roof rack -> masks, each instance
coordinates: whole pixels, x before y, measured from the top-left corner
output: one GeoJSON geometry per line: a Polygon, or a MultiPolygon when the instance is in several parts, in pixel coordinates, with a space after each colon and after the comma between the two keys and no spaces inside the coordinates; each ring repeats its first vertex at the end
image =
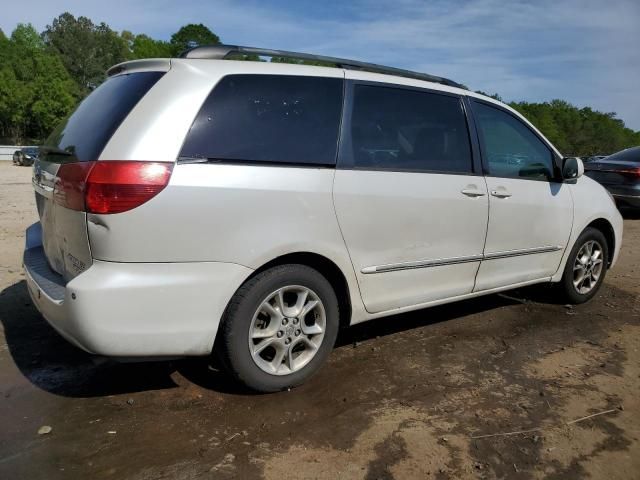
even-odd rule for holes
{"type": "Polygon", "coordinates": [[[466,89],[465,86],[446,78],[418,72],[347,59],[288,51],[229,45],[207,45],[195,47],[180,53],[179,58],[198,59],[227,59],[234,55],[252,55],[274,57],[282,57],[290,59],[312,61],[333,64],[339,68],[365,71],[369,72],[393,75],[443,84],[449,86],[466,89]]]}

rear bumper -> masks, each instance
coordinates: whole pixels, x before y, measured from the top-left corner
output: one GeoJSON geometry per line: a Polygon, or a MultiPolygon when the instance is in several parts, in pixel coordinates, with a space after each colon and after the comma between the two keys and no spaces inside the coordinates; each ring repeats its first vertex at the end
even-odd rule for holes
{"type": "Polygon", "coordinates": [[[638,208],[640,208],[640,183],[637,185],[634,184],[630,185],[619,185],[609,184],[603,185],[615,199],[617,204],[638,208]]]}
{"type": "Polygon", "coordinates": [[[42,247],[38,242],[39,223],[27,229],[27,243],[24,254],[24,265],[29,293],[35,305],[45,318],[64,338],[87,352],[108,356],[136,357],[205,355],[211,352],[219,323],[228,302],[236,290],[251,273],[251,269],[237,264],[216,262],[186,263],[122,263],[94,261],[91,267],[65,284],[61,277],[49,269],[42,247]]]}

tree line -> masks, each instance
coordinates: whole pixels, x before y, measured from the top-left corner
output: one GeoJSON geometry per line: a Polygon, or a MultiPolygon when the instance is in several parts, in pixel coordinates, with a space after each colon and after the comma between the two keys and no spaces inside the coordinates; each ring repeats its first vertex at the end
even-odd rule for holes
{"type": "Polygon", "coordinates": [[[512,102],[508,104],[518,111],[530,121],[565,155],[587,156],[602,154],[611,154],[626,148],[640,145],[640,132],[627,128],[622,120],[616,117],[616,113],[612,112],[605,113],[594,110],[590,107],[578,108],[563,100],[556,99],[549,102],[540,103],[512,102]]]}
{"type": "Polygon", "coordinates": [[[0,143],[18,144],[39,143],[52,131],[59,121],[69,114],[79,102],[104,80],[106,70],[115,64],[128,60],[175,56],[192,45],[220,43],[219,37],[202,24],[192,24],[184,26],[171,36],[170,41],[156,40],[144,34],[135,34],[129,31],[116,32],[104,23],[95,24],[87,17],[75,17],[69,13],[63,13],[49,24],[42,33],[29,24],[19,24],[8,38],[0,29],[0,143]]]}
{"type": "MultiPolygon", "coordinates": [[[[97,24],[87,17],[75,17],[67,12],[57,17],[40,33],[31,24],[19,24],[8,38],[0,29],[0,143],[18,144],[41,143],[60,120],[69,114],[79,102],[104,80],[106,70],[113,65],[127,60],[176,56],[186,49],[196,45],[221,43],[219,37],[203,24],[190,24],[182,27],[172,35],[169,41],[155,39],[145,34],[136,34],[129,31],[116,32],[104,23],[97,24]]],[[[625,127],[624,122],[612,112],[604,113],[588,108],[578,108],[563,100],[542,103],[510,102],[511,106],[520,112],[542,131],[563,153],[577,155],[608,154],[633,145],[640,145],[640,133],[625,127]]],[[[283,58],[271,58],[275,62],[308,63],[315,62],[298,62],[283,58]]],[[[239,56],[239,60],[261,60],[255,56],[239,56]]]]}

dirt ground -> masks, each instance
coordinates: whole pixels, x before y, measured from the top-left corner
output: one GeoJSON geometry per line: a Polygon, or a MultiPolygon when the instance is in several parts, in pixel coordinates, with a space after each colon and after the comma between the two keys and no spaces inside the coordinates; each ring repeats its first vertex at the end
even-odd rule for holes
{"type": "Polygon", "coordinates": [[[456,478],[585,478],[640,479],[640,220],[627,217],[621,257],[598,296],[589,304],[573,307],[552,303],[546,289],[526,289],[374,321],[343,331],[327,365],[308,383],[294,391],[258,396],[240,391],[201,359],[126,365],[93,358],[68,344],[48,326],[30,303],[21,269],[24,228],[36,220],[29,169],[0,164],[0,479],[47,479],[68,478],[161,479],[292,478],[317,479],[456,478]],[[52,427],[49,434],[37,434],[42,426],[52,427]]]}

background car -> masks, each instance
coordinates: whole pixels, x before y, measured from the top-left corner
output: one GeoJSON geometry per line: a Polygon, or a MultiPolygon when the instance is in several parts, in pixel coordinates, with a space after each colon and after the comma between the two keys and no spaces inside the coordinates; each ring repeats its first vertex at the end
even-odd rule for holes
{"type": "Polygon", "coordinates": [[[640,209],[640,146],[623,150],[600,160],[590,161],[585,164],[585,174],[602,184],[610,193],[614,198],[619,206],[624,207],[628,207],[640,209]]]}
{"type": "Polygon", "coordinates": [[[31,166],[38,157],[39,155],[39,151],[38,147],[25,147],[21,149],[14,152],[13,157],[13,161],[14,165],[25,166],[31,166]]]}
{"type": "Polygon", "coordinates": [[[583,162],[587,162],[598,161],[603,159],[607,157],[606,155],[591,155],[593,156],[582,157],[583,162]]]}

